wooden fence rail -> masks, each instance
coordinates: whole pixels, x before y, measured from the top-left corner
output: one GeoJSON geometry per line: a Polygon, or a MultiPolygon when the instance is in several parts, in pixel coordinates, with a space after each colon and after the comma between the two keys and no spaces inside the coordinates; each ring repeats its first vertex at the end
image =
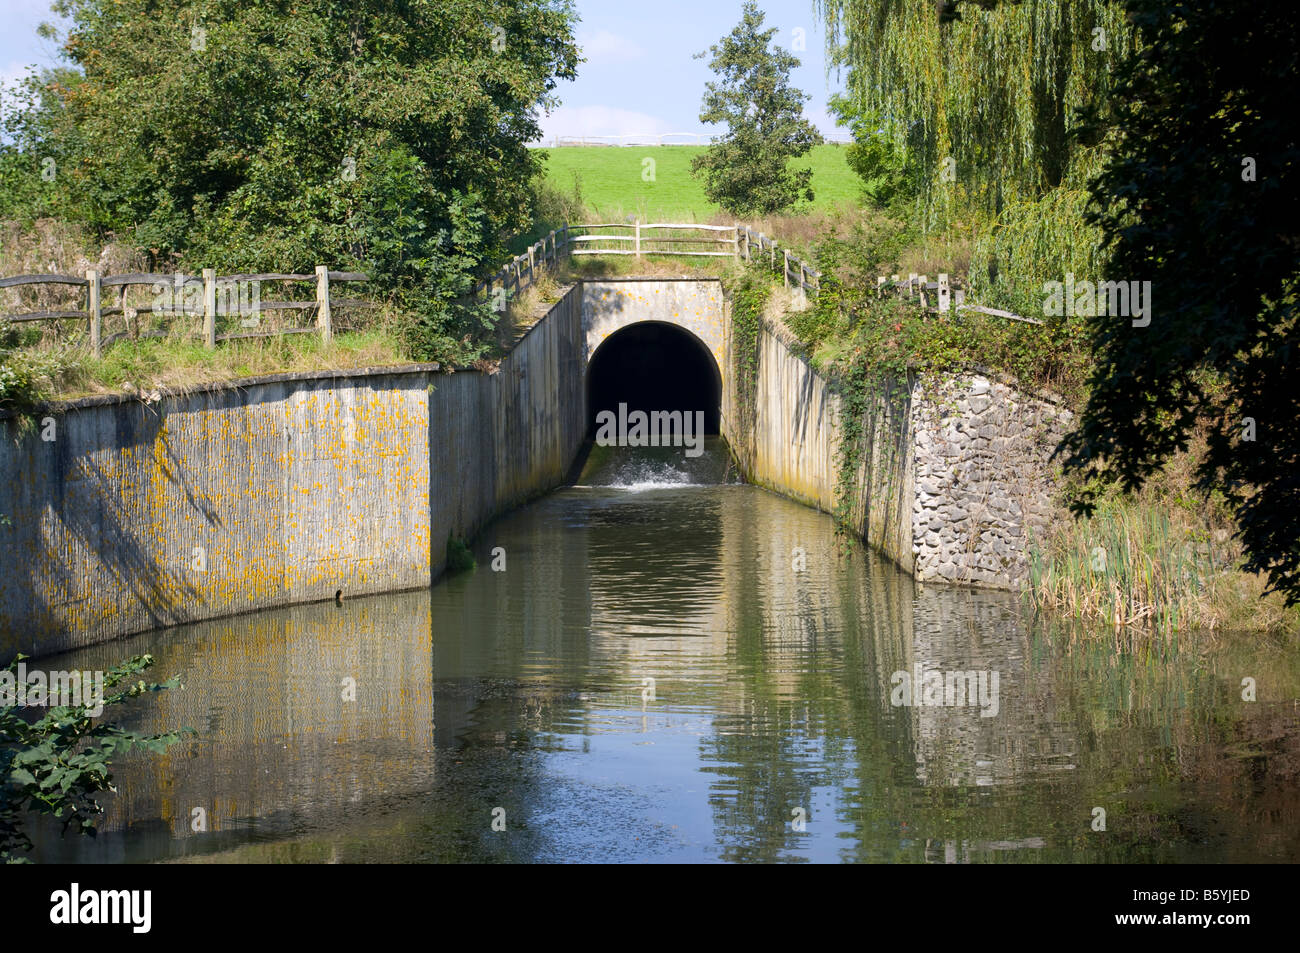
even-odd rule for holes
{"type": "Polygon", "coordinates": [[[326,266],[318,266],[313,274],[246,273],[218,276],[213,269],[203,269],[201,275],[145,273],[103,276],[95,269],[87,270],[85,278],[67,275],[21,275],[0,279],[0,289],[39,285],[67,285],[86,289],[86,307],[82,310],[45,311],[0,315],[0,320],[11,322],[59,320],[83,320],[87,322],[91,348],[96,357],[102,356],[103,318],[122,314],[130,325],[140,314],[163,314],[171,316],[203,316],[203,338],[207,348],[214,348],[218,341],[316,332],[327,343],[333,335],[332,308],[339,307],[369,309],[376,305],[363,299],[331,297],[331,284],[369,281],[366,273],[329,270],[326,266]],[[233,286],[256,283],[257,295],[238,290],[236,300],[241,327],[258,327],[262,311],[292,311],[315,312],[315,327],[239,332],[217,335],[217,317],[229,313],[233,286]],[[312,300],[260,300],[261,282],[313,282],[316,292],[312,300]],[[151,304],[128,307],[125,301],[128,287],[151,286],[158,301],[165,288],[169,302],[159,308],[151,304]],[[119,305],[104,306],[105,289],[118,289],[119,305]]]}
{"type": "MultiPolygon", "coordinates": [[[[0,279],[0,289],[40,285],[63,285],[86,289],[85,310],[59,310],[0,315],[0,321],[19,322],[67,320],[87,320],[91,347],[97,357],[102,354],[103,318],[124,315],[129,327],[141,314],[202,315],[204,344],[213,349],[218,341],[317,332],[325,343],[333,339],[333,308],[365,309],[377,306],[365,299],[332,297],[332,284],[370,281],[366,273],[330,270],[319,265],[312,274],[281,273],[216,275],[213,269],[204,269],[200,275],[140,273],[104,276],[91,268],[84,277],[65,275],[22,275],[0,279]],[[262,311],[298,311],[315,313],[314,327],[217,334],[217,315],[229,313],[231,285],[256,282],[258,293],[252,320],[240,320],[241,327],[258,327],[262,311]],[[260,300],[261,282],[314,282],[316,295],[311,300],[260,300]],[[170,288],[178,297],[162,308],[126,306],[127,288],[144,285],[170,288]],[[118,305],[105,307],[105,290],[117,289],[118,305]]],[[[634,222],[562,225],[471,288],[470,300],[484,300],[496,310],[504,310],[509,297],[533,285],[541,273],[556,267],[562,255],[655,255],[736,258],[781,274],[784,285],[817,296],[823,275],[770,237],[739,223],[730,226],[674,223],[644,223],[634,222]]],[[[904,281],[900,275],[878,276],[877,292],[919,297],[921,307],[934,312],[966,310],[1037,325],[1043,321],[964,302],[965,292],[941,273],[936,282],[914,272],[904,281]]],[[[138,323],[132,333],[139,336],[138,323]]]]}
{"type": "Polygon", "coordinates": [[[555,230],[493,274],[475,285],[471,295],[476,299],[483,295],[501,309],[510,294],[522,292],[535,281],[538,267],[555,266],[562,254],[573,256],[593,256],[612,255],[640,257],[651,255],[685,257],[726,257],[761,262],[765,255],[774,271],[781,269],[785,286],[793,285],[815,295],[820,287],[821,273],[785,249],[778,250],[776,241],[743,225],[710,225],[694,223],[644,223],[633,221],[565,225],[555,230]]]}
{"type": "Polygon", "coordinates": [[[785,249],[780,247],[776,240],[742,225],[736,225],[740,256],[749,262],[766,263],[771,271],[778,271],[782,274],[783,286],[790,287],[793,278],[795,287],[801,291],[816,296],[820,291],[822,274],[785,249]]]}

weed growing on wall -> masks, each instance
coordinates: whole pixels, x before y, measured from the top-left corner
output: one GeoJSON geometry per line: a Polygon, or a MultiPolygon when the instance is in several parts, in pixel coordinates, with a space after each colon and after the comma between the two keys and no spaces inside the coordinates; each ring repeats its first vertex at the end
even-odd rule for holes
{"type": "Polygon", "coordinates": [[[772,293],[771,281],[766,274],[754,269],[745,269],[731,288],[732,306],[732,332],[733,372],[735,381],[739,416],[737,423],[742,431],[737,436],[743,439],[749,437],[750,425],[755,416],[758,372],[759,339],[763,321],[763,314],[772,293]]]}
{"type": "Polygon", "coordinates": [[[464,540],[449,535],[446,550],[446,568],[449,573],[459,573],[475,569],[476,561],[471,550],[464,540]]]}

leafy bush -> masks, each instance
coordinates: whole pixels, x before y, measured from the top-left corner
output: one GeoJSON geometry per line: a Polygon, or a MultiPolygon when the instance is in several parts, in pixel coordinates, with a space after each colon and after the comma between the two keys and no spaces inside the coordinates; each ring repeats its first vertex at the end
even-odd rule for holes
{"type": "MultiPolygon", "coordinates": [[[[95,796],[115,790],[110,771],[112,759],[135,748],[161,753],[192,729],[145,736],[105,721],[96,722],[95,701],[81,698],[81,704],[52,707],[33,722],[22,717],[15,705],[0,707],[0,861],[20,862],[33,845],[23,826],[32,812],[62,819],[64,832],[71,828],[94,837],[96,818],[104,812],[95,796]]],[[[164,683],[147,683],[141,679],[130,681],[154,663],[151,655],[135,656],[104,674],[103,712],[136,697],[176,686],[174,679],[164,683]]],[[[25,656],[19,655],[7,668],[13,674],[25,656]]]]}

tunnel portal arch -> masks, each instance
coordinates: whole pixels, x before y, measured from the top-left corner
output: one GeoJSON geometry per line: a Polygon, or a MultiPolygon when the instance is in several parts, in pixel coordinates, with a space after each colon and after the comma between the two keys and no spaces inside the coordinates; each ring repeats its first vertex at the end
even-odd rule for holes
{"type": "Polygon", "coordinates": [[[718,435],[721,423],[722,377],[718,363],[703,341],[691,332],[677,325],[661,321],[641,321],[626,325],[606,338],[591,356],[586,369],[586,389],[590,436],[595,431],[597,414],[606,410],[618,415],[620,404],[625,404],[628,412],[640,410],[648,414],[658,411],[703,412],[704,434],[718,435]]]}
{"type": "Polygon", "coordinates": [[[585,372],[589,430],[594,433],[596,415],[602,410],[618,411],[618,403],[627,402],[629,411],[704,411],[706,434],[720,434],[726,362],[725,297],[720,279],[621,279],[613,280],[583,280],[582,321],[586,361],[585,372]]]}

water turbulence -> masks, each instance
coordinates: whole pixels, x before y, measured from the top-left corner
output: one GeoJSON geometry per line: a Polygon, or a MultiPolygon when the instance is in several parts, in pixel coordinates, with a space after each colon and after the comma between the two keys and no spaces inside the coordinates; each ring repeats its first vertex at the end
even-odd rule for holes
{"type": "Polygon", "coordinates": [[[704,438],[702,454],[691,458],[675,447],[593,447],[575,484],[580,487],[604,487],[638,492],[643,491],[742,483],[725,440],[717,436],[704,438]]]}
{"type": "Polygon", "coordinates": [[[720,435],[721,378],[715,358],[696,336],[677,326],[655,322],[632,324],[610,335],[593,353],[587,373],[591,448],[575,484],[638,491],[740,483],[725,440],[720,435]]]}

